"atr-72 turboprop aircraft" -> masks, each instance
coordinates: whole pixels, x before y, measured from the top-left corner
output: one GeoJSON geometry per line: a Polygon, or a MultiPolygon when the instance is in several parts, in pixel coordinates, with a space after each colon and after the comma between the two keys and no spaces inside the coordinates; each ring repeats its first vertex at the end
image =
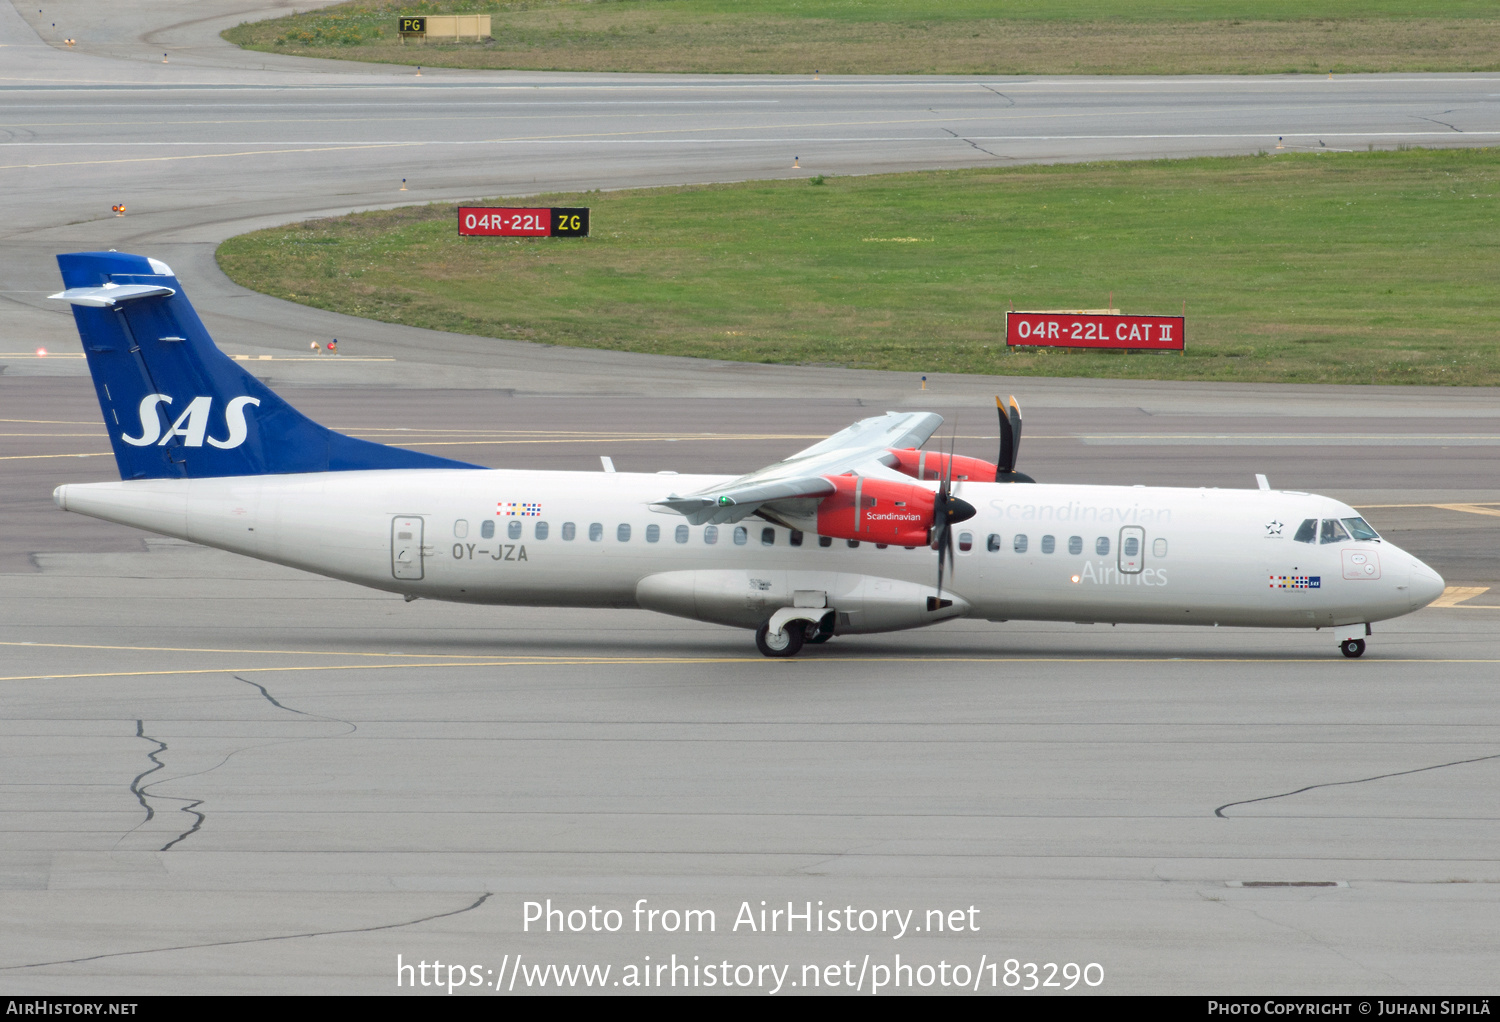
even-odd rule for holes
{"type": "Polygon", "coordinates": [[[415,598],[512,605],[639,608],[751,629],[766,656],[794,656],[806,642],[919,627],[955,617],[1330,629],[1349,658],[1363,654],[1370,623],[1418,610],[1443,592],[1443,580],[1420,560],[1382,540],[1352,507],[1302,492],[1039,484],[1014,470],[1022,420],[1014,400],[1000,410],[1001,450],[997,463],[920,450],[944,421],[934,413],[894,413],[864,420],[783,461],[742,477],[495,470],[351,438],[309,421],[215,347],[170,268],[157,260],[109,251],[59,255],[65,290],[53,297],[71,302],[123,481],[60,486],[54,500],[69,510],[415,598]]]}

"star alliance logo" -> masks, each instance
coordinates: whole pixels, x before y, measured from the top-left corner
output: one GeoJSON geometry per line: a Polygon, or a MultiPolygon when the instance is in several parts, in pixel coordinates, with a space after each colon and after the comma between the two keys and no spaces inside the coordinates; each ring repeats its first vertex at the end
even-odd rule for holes
{"type": "Polygon", "coordinates": [[[1279,538],[1282,534],[1282,530],[1285,524],[1277,520],[1273,520],[1265,525],[1266,533],[1266,538],[1279,538]]]}

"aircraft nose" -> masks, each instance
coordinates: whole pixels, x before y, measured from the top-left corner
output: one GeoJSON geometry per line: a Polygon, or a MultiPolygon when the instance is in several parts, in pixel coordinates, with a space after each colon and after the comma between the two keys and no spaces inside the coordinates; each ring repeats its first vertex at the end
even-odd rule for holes
{"type": "Polygon", "coordinates": [[[1441,596],[1445,588],[1445,581],[1440,575],[1419,559],[1413,558],[1410,577],[1410,589],[1411,609],[1416,610],[1426,606],[1441,596]]]}

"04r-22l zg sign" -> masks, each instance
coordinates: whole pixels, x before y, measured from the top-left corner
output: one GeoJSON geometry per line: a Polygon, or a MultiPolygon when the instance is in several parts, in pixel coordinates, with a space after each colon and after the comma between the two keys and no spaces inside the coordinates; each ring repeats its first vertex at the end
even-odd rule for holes
{"type": "Polygon", "coordinates": [[[533,237],[587,237],[589,233],[589,208],[458,207],[458,233],[463,236],[533,237]]]}
{"type": "Polygon", "coordinates": [[[1007,345],[1168,350],[1185,350],[1184,317],[1042,312],[1009,312],[1007,316],[1007,345]]]}

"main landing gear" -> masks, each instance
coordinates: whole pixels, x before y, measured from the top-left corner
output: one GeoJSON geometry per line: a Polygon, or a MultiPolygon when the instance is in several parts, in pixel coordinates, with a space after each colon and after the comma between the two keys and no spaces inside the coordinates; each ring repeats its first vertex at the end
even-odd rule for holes
{"type": "Polygon", "coordinates": [[[1344,639],[1340,644],[1340,649],[1343,655],[1347,658],[1358,658],[1365,652],[1366,644],[1363,639],[1356,638],[1344,639]]]}
{"type": "Polygon", "coordinates": [[[770,632],[770,622],[760,625],[755,634],[756,646],[763,655],[769,657],[792,657],[801,651],[805,640],[806,629],[803,621],[791,621],[777,633],[770,632]]]}
{"type": "Polygon", "coordinates": [[[760,652],[767,657],[791,657],[797,655],[806,643],[822,644],[834,635],[836,612],[829,608],[817,618],[806,617],[806,612],[793,608],[782,608],[756,630],[756,645],[760,652]],[[779,622],[779,631],[774,629],[779,622]]]}

